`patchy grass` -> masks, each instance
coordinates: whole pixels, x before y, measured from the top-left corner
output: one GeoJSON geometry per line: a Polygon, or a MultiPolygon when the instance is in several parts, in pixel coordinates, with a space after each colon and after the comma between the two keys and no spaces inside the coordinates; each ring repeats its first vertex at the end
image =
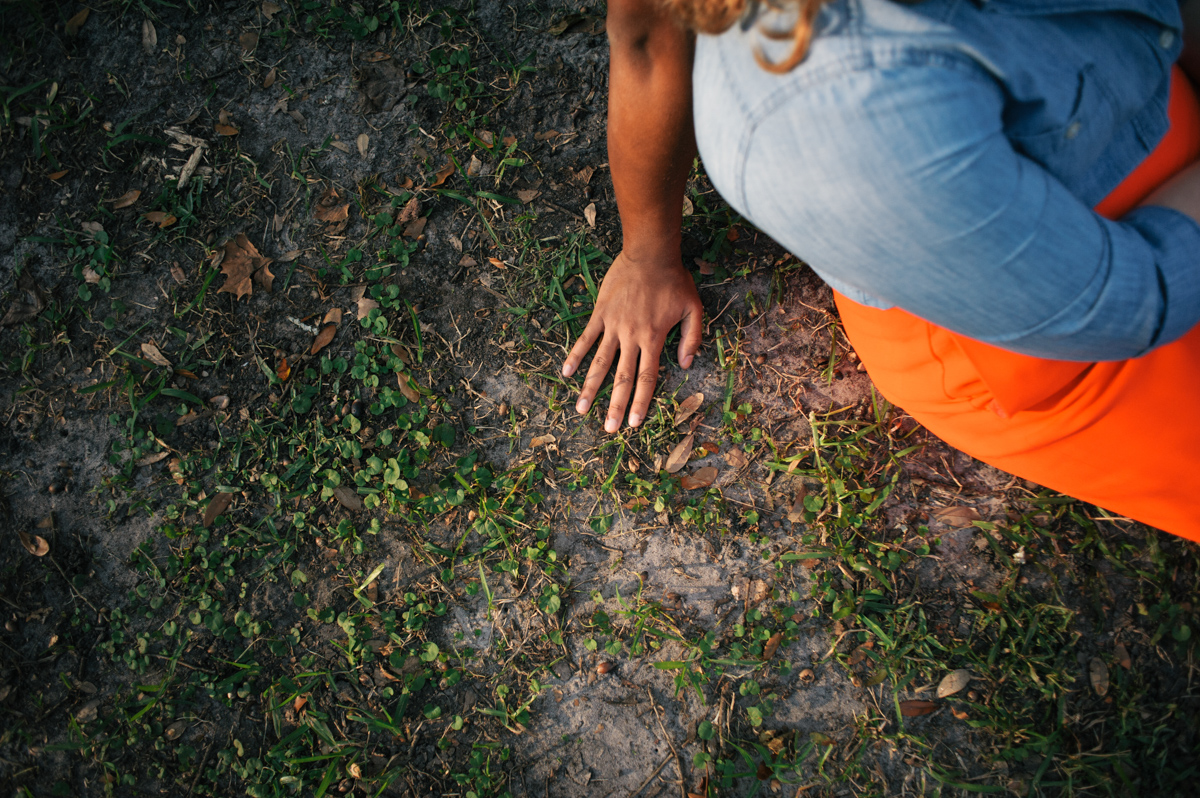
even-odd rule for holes
{"type": "Polygon", "coordinates": [[[838,327],[829,294],[808,270],[757,233],[715,196],[698,164],[688,186],[684,245],[708,312],[704,354],[688,374],[664,356],[661,385],[645,424],[611,437],[570,409],[579,381],[559,377],[560,358],[583,325],[620,238],[603,149],[604,45],[599,9],[543,2],[509,9],[464,3],[258,4],[227,13],[203,3],[109,2],[88,12],[31,1],[7,4],[0,42],[0,264],[7,289],[0,375],[7,421],[0,448],[4,526],[17,532],[0,553],[5,630],[0,638],[0,773],[16,795],[466,795],[969,795],[1186,795],[1197,771],[1197,698],[1192,676],[1199,570],[1195,547],[1013,479],[948,450],[875,394],[838,327]]]}

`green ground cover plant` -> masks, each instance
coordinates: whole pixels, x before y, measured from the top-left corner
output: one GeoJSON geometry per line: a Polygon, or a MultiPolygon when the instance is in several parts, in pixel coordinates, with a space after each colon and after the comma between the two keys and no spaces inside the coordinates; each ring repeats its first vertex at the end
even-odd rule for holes
{"type": "Polygon", "coordinates": [[[580,378],[561,378],[561,357],[582,328],[621,240],[604,147],[606,55],[602,6],[542,1],[505,6],[480,2],[110,2],[76,7],[22,0],[0,10],[0,392],[5,424],[0,435],[0,782],[11,795],[498,796],[567,795],[1190,795],[1200,759],[1194,662],[1200,570],[1196,547],[1001,473],[949,449],[876,394],[839,327],[829,292],[809,270],[756,231],[716,196],[698,162],[686,190],[684,249],[706,307],[705,346],[693,370],[678,370],[669,340],[655,400],[642,427],[605,436],[598,412],[573,413],[580,378]]]}

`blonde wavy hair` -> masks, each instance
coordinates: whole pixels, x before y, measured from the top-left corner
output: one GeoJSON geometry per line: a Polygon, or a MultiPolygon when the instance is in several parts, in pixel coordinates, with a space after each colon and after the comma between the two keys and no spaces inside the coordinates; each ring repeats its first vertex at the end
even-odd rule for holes
{"type": "MultiPolygon", "coordinates": [[[[796,14],[796,19],[790,31],[778,31],[760,27],[760,32],[768,38],[779,40],[791,39],[792,47],[788,56],[777,62],[768,61],[759,49],[755,53],[757,61],[767,71],[778,74],[786,73],[795,67],[806,56],[813,34],[813,24],[821,7],[827,0],[763,0],[763,4],[776,11],[793,10],[796,14]]],[[[739,20],[753,0],[660,0],[667,10],[688,27],[699,32],[715,35],[726,31],[739,20]]]]}

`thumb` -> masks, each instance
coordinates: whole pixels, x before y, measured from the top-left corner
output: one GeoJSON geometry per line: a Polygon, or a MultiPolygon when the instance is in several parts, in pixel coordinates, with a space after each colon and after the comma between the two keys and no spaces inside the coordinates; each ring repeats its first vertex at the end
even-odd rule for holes
{"type": "Polygon", "coordinates": [[[703,307],[698,301],[685,314],[681,321],[681,338],[678,348],[678,361],[683,369],[690,368],[702,342],[702,327],[703,307]]]}

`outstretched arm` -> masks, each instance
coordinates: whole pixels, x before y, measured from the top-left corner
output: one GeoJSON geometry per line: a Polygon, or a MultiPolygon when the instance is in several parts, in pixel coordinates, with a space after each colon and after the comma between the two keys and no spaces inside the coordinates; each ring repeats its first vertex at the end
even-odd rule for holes
{"type": "Polygon", "coordinates": [[[645,418],[656,382],[660,355],[668,332],[677,324],[682,324],[678,358],[684,368],[689,367],[700,343],[703,309],[689,272],[683,267],[680,253],[682,196],[695,149],[692,121],[691,74],[694,38],[651,0],[609,0],[607,30],[610,43],[608,142],[609,160],[623,232],[623,251],[617,256],[602,283],[590,321],[563,363],[564,376],[573,375],[589,350],[597,347],[577,404],[578,412],[586,412],[615,360],[617,366],[605,426],[607,432],[617,432],[628,405],[630,426],[637,426],[645,418]]]}

